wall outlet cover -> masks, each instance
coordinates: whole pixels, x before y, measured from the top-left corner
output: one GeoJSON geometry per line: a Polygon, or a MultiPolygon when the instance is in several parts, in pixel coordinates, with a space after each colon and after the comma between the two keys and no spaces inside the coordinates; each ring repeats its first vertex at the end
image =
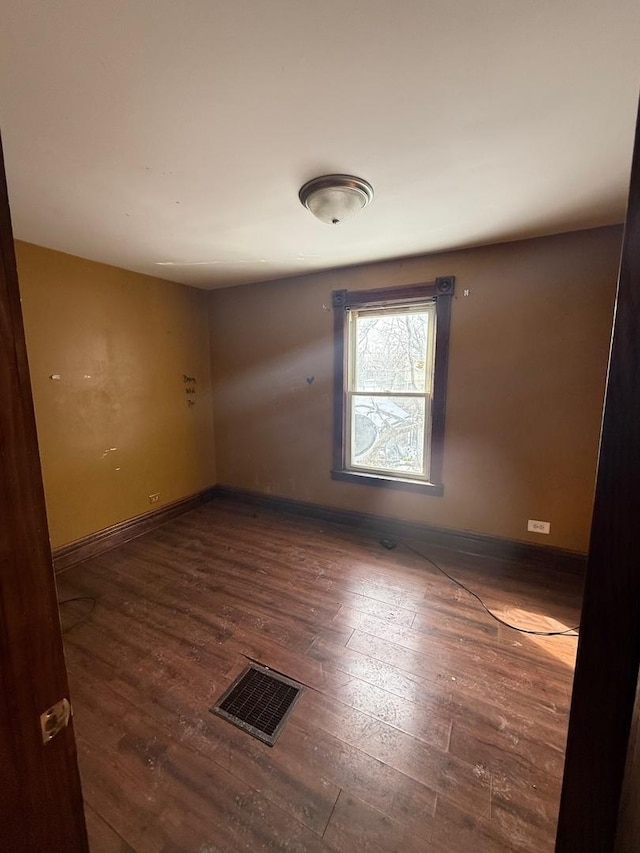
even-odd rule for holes
{"type": "Polygon", "coordinates": [[[531,532],[543,534],[550,534],[550,522],[529,519],[528,521],[527,528],[528,532],[531,532]]]}

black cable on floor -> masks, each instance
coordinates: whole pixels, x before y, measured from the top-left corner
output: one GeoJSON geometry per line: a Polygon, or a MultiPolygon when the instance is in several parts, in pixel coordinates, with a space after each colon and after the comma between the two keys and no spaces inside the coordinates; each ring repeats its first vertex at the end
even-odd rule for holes
{"type": "Polygon", "coordinates": [[[68,627],[63,629],[62,633],[65,634],[87,621],[94,612],[96,605],[96,598],[92,596],[77,596],[59,601],[58,604],[61,609],[63,605],[75,602],[84,601],[90,602],[90,606],[87,612],[84,614],[72,624],[68,627]]]}
{"type": "MultiPolygon", "coordinates": [[[[412,546],[406,542],[401,542],[402,545],[428,562],[452,582],[461,588],[478,601],[487,614],[499,623],[506,627],[521,633],[542,636],[563,636],[578,637],[579,625],[562,631],[542,631],[529,629],[514,625],[506,621],[490,610],[479,595],[449,573],[430,557],[412,546]]],[[[380,541],[387,549],[389,540],[380,541]]]]}

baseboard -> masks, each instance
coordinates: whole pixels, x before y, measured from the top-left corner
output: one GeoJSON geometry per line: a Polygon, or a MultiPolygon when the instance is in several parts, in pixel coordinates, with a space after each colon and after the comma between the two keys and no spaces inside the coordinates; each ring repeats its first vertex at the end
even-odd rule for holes
{"type": "Polygon", "coordinates": [[[565,572],[583,575],[586,563],[586,555],[569,550],[470,532],[435,527],[421,523],[401,520],[353,510],[346,510],[278,496],[270,495],[230,486],[218,485],[136,517],[118,523],[61,547],[53,550],[53,564],[56,572],[61,572],[82,561],[107,551],[162,525],[171,519],[215,498],[231,499],[253,506],[266,508],[281,512],[374,531],[401,539],[413,539],[458,550],[464,553],[485,555],[504,558],[565,572]]]}
{"type": "Polygon", "coordinates": [[[405,521],[358,511],[340,509],[282,497],[264,494],[230,486],[219,485],[212,488],[212,497],[234,499],[250,505],[271,509],[282,512],[375,531],[401,539],[413,539],[447,547],[466,553],[485,555],[509,559],[573,574],[584,574],[586,563],[586,555],[579,552],[466,531],[439,528],[416,522],[405,521]]]}
{"type": "Polygon", "coordinates": [[[138,537],[162,525],[171,519],[186,512],[211,499],[214,494],[214,487],[212,487],[130,519],[120,522],[53,550],[53,563],[56,574],[82,561],[112,549],[130,540],[138,537]]]}

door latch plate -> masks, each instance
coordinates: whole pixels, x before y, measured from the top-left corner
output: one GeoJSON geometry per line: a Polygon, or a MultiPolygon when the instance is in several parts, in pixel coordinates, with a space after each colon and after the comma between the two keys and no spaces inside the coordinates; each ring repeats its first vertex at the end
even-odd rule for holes
{"type": "Polygon", "coordinates": [[[43,743],[46,744],[51,740],[63,729],[68,725],[71,714],[71,705],[67,698],[63,698],[40,715],[40,721],[43,743]]]}

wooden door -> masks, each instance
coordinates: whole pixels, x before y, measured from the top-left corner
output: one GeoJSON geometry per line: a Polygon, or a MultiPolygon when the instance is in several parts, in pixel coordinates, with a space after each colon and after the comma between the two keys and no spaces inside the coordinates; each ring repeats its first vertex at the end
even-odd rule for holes
{"type": "MultiPolygon", "coordinates": [[[[637,128],[620,271],[598,467],[597,482],[574,683],[556,849],[557,853],[611,853],[621,826],[620,802],[640,663],[640,119],[637,128]]],[[[622,846],[622,840],[617,849],[626,853],[637,853],[637,847],[622,846]]],[[[629,809],[622,811],[622,819],[629,819],[629,809]]]]}
{"type": "Polygon", "coordinates": [[[21,312],[12,233],[2,153],[0,149],[0,603],[0,848],[17,853],[74,853],[88,850],[72,723],[46,744],[42,737],[40,715],[61,699],[69,696],[51,555],[21,312]]]}

